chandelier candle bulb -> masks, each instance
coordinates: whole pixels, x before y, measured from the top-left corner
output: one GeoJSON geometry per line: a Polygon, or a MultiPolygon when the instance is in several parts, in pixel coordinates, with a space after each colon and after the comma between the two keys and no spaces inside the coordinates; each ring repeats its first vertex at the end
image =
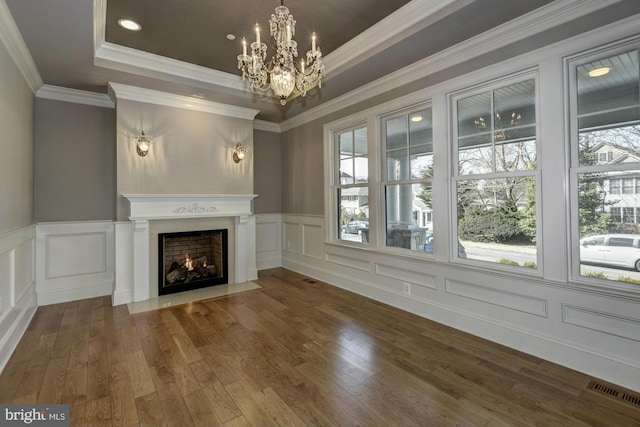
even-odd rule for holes
{"type": "Polygon", "coordinates": [[[261,44],[260,35],[260,29],[258,24],[257,23],[255,28],[256,34],[256,42],[258,46],[258,50],[260,47],[260,42],[261,44]]]}
{"type": "Polygon", "coordinates": [[[247,54],[247,50],[246,39],[243,38],[242,40],[243,52],[243,56],[246,56],[247,54]]]}
{"type": "Polygon", "coordinates": [[[316,37],[315,33],[316,32],[312,33],[312,52],[315,56],[316,48],[316,37]]]}
{"type": "Polygon", "coordinates": [[[301,71],[304,75],[305,69],[305,64],[304,60],[301,60],[301,71]]]}

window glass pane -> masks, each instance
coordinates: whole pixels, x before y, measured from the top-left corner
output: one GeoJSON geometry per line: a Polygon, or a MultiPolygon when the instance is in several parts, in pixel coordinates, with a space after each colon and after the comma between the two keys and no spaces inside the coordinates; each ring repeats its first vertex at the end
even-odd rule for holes
{"type": "Polygon", "coordinates": [[[491,146],[479,148],[461,150],[459,153],[459,172],[461,175],[476,174],[489,173],[493,171],[493,150],[491,146]]]}
{"type": "Polygon", "coordinates": [[[635,124],[630,126],[614,127],[605,129],[581,132],[579,135],[578,155],[581,166],[585,166],[610,162],[619,163],[640,162],[640,124],[635,124]],[[605,156],[600,157],[600,154],[605,154],[605,156]],[[606,157],[606,161],[602,160],[606,157]]]}
{"type": "Polygon", "coordinates": [[[640,274],[637,270],[640,253],[638,246],[640,231],[635,213],[638,203],[636,194],[622,194],[618,191],[614,193],[605,191],[615,182],[614,188],[620,189],[620,184],[640,177],[640,169],[630,171],[614,171],[594,173],[578,173],[578,191],[579,251],[580,273],[583,276],[635,283],[640,283],[640,274]]]}
{"type": "Polygon", "coordinates": [[[426,109],[421,111],[414,113],[409,116],[409,145],[412,146],[420,145],[432,142],[433,135],[431,109],[426,109]]]}
{"type": "Polygon", "coordinates": [[[355,130],[342,133],[338,135],[339,159],[339,183],[342,185],[361,183],[367,182],[368,178],[367,134],[366,133],[366,128],[360,128],[355,130]]]}
{"type": "Polygon", "coordinates": [[[511,171],[532,170],[536,168],[536,143],[532,140],[527,141],[521,141],[513,143],[509,143],[501,144],[496,146],[496,171],[511,171]]]}
{"type": "Polygon", "coordinates": [[[386,150],[390,150],[400,148],[406,148],[408,139],[407,120],[406,116],[402,116],[394,119],[386,120],[386,150]]]}
{"type": "Polygon", "coordinates": [[[343,133],[339,135],[339,149],[341,158],[346,157],[350,157],[354,156],[353,137],[353,132],[346,132],[348,133],[343,133]]]}
{"type": "Polygon", "coordinates": [[[514,84],[494,91],[495,129],[505,129],[534,124],[536,123],[535,110],[535,82],[534,79],[514,84]]]}
{"type": "Polygon", "coordinates": [[[357,129],[353,132],[354,148],[354,154],[357,156],[368,156],[367,128],[361,128],[357,129]]]}
{"type": "Polygon", "coordinates": [[[368,243],[369,229],[369,210],[368,187],[361,186],[338,189],[339,211],[339,228],[338,233],[339,239],[343,240],[368,243]]]}
{"type": "Polygon", "coordinates": [[[458,233],[459,241],[465,248],[467,258],[537,269],[536,220],[535,177],[513,177],[511,178],[471,180],[458,181],[457,186],[458,233]]]}
{"type": "Polygon", "coordinates": [[[425,145],[413,147],[410,148],[410,155],[411,177],[413,179],[420,179],[433,176],[433,159],[432,144],[425,144],[425,145]]]}
{"type": "Polygon", "coordinates": [[[432,183],[423,183],[421,184],[402,184],[387,185],[385,191],[387,228],[386,233],[386,246],[402,248],[425,253],[426,238],[432,234],[432,183]]]}
{"type": "Polygon", "coordinates": [[[492,117],[491,96],[491,92],[486,92],[481,94],[462,99],[457,102],[458,132],[458,137],[462,137],[480,133],[491,130],[492,117]]]}
{"type": "MultiPolygon", "coordinates": [[[[609,57],[578,66],[577,71],[578,116],[584,116],[592,113],[629,107],[636,107],[640,101],[640,89],[638,83],[638,78],[640,74],[638,51],[632,51],[609,57]]],[[[606,123],[610,124],[621,123],[628,120],[627,112],[618,112],[618,120],[614,113],[604,122],[600,116],[594,116],[592,124],[587,117],[581,118],[581,129],[602,125],[606,123]]],[[[632,113],[637,118],[638,113],[637,108],[632,113]]]]}
{"type": "Polygon", "coordinates": [[[400,150],[396,150],[387,152],[387,179],[390,181],[409,179],[410,175],[409,158],[405,149],[400,150]]]}

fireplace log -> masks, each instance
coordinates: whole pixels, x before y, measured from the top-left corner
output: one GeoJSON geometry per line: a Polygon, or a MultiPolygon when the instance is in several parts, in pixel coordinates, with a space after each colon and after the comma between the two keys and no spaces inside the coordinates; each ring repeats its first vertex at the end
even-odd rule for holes
{"type": "Polygon", "coordinates": [[[187,270],[186,266],[180,266],[180,267],[172,271],[166,275],[166,280],[169,284],[173,284],[174,282],[178,280],[182,277],[186,275],[187,271],[187,270]]]}

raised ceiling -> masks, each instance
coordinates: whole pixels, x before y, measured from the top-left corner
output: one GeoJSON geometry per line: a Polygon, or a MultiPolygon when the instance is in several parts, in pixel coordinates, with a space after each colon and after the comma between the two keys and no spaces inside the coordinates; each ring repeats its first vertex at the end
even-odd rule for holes
{"type": "MultiPolygon", "coordinates": [[[[283,107],[268,97],[246,91],[237,68],[236,56],[240,53],[242,36],[253,41],[255,24],[260,23],[270,54],[272,47],[266,32],[269,18],[280,0],[233,0],[58,0],[44,2],[40,0],[5,0],[44,83],[55,86],[106,93],[109,82],[124,84],[189,96],[197,93],[206,100],[259,109],[258,119],[279,123],[373,81],[551,3],[580,3],[580,0],[400,0],[284,0],[297,22],[295,37],[302,55],[310,48],[310,33],[316,31],[327,67],[327,76],[321,91],[311,91],[305,99],[296,98],[283,107]],[[131,33],[116,26],[119,18],[131,18],[142,24],[142,31],[131,33]],[[227,40],[227,34],[236,35],[235,41],[227,40]]],[[[635,4],[639,2],[602,0],[606,3],[635,4]]]]}

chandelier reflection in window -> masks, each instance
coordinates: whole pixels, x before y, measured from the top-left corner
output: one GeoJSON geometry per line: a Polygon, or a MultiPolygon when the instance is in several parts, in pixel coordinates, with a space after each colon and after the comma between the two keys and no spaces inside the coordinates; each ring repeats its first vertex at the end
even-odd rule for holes
{"type": "Polygon", "coordinates": [[[312,49],[306,53],[306,60],[301,60],[299,64],[294,60],[298,57],[297,43],[294,39],[296,22],[290,13],[288,8],[284,6],[284,0],[281,0],[281,5],[276,8],[269,21],[270,27],[270,33],[276,49],[275,55],[268,61],[266,61],[267,45],[261,42],[259,27],[256,23],[256,41],[250,44],[250,54],[247,53],[247,42],[243,38],[243,53],[237,57],[238,67],[242,72],[243,80],[247,78],[253,89],[265,91],[271,88],[278,99],[281,105],[285,105],[288,97],[295,91],[305,96],[307,91],[317,86],[320,88],[324,72],[324,66],[320,49],[316,45],[315,32],[312,36],[312,49]]]}
{"type": "MultiPolygon", "coordinates": [[[[510,120],[503,122],[502,116],[503,115],[499,112],[495,114],[494,125],[494,129],[509,128],[518,127],[521,123],[522,117],[520,113],[515,111],[511,113],[510,120]]],[[[504,141],[512,138],[509,133],[502,130],[500,130],[494,133],[494,140],[498,142],[504,141]]],[[[487,126],[485,119],[482,117],[474,120],[476,132],[483,132],[486,130],[487,126]]]]}

